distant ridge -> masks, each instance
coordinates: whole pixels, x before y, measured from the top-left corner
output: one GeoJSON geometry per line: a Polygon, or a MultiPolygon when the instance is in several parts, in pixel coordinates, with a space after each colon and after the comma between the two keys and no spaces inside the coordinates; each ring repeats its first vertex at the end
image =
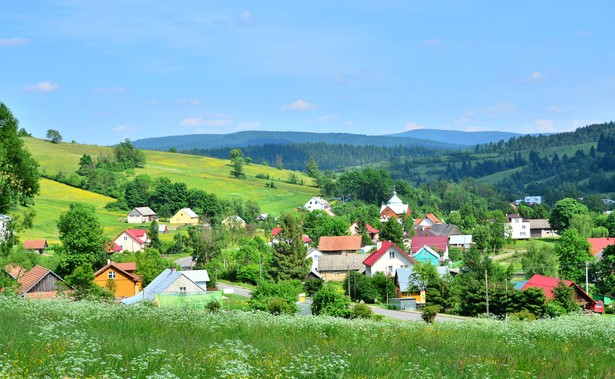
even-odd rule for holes
{"type": "Polygon", "coordinates": [[[524,134],[494,131],[485,131],[469,132],[452,130],[430,129],[416,129],[404,132],[388,135],[392,137],[401,137],[412,138],[447,143],[452,143],[460,145],[469,146],[480,144],[486,144],[491,142],[496,143],[501,140],[508,141],[510,138],[523,136],[524,134]]]}
{"type": "Polygon", "coordinates": [[[408,136],[373,136],[344,133],[331,133],[264,131],[245,131],[228,134],[198,134],[139,139],[132,142],[137,148],[151,150],[166,150],[173,148],[180,150],[234,147],[259,146],[270,144],[322,143],[337,144],[345,144],[359,146],[369,145],[386,147],[403,146],[420,146],[428,148],[447,149],[455,149],[464,147],[460,144],[433,140],[420,139],[408,136]]]}

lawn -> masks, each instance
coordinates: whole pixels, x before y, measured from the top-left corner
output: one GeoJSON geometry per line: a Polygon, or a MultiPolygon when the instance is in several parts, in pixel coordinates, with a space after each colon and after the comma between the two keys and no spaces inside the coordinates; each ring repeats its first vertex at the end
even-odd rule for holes
{"type": "Polygon", "coordinates": [[[0,378],[195,378],[436,378],[556,378],[613,377],[615,373],[615,325],[612,318],[580,315],[531,322],[483,320],[428,325],[422,322],[353,320],[313,317],[274,316],[264,313],[233,311],[214,313],[193,309],[163,309],[141,306],[128,307],[114,304],[62,301],[26,301],[0,296],[0,374],[0,378]]]}

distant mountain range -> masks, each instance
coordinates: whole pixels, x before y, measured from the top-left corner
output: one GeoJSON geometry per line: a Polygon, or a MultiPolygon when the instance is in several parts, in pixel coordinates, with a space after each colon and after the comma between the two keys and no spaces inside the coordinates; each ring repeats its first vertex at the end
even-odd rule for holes
{"type": "Polygon", "coordinates": [[[272,131],[247,131],[228,134],[201,134],[148,138],[132,141],[137,148],[151,150],[166,150],[173,148],[180,150],[221,148],[230,147],[260,146],[268,144],[325,143],[332,144],[345,144],[359,146],[369,145],[386,147],[405,146],[421,146],[426,148],[447,149],[456,149],[474,145],[500,141],[502,139],[506,141],[512,137],[521,136],[521,134],[502,132],[469,132],[429,129],[420,129],[397,134],[377,136],[343,133],[286,132],[272,131]]]}

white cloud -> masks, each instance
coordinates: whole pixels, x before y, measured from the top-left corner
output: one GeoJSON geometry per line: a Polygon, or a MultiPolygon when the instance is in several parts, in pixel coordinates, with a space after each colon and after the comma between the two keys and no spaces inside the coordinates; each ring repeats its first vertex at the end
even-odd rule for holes
{"type": "Polygon", "coordinates": [[[525,77],[520,80],[521,83],[533,83],[540,82],[546,80],[546,78],[544,74],[538,71],[533,71],[529,76],[525,77]]]}
{"type": "Polygon", "coordinates": [[[440,40],[436,39],[429,39],[422,41],[421,46],[428,47],[435,46],[440,44],[440,40]]]}
{"type": "Polygon", "coordinates": [[[335,115],[324,115],[317,118],[317,122],[330,122],[335,121],[339,119],[339,116],[335,115]]]}
{"type": "Polygon", "coordinates": [[[174,101],[174,104],[179,105],[192,105],[190,106],[200,105],[201,103],[202,102],[198,99],[179,99],[174,101]]]}
{"type": "Polygon", "coordinates": [[[564,111],[564,109],[562,107],[554,105],[552,105],[547,107],[547,111],[553,113],[560,113],[564,111]]]}
{"type": "Polygon", "coordinates": [[[195,117],[193,118],[188,118],[181,121],[181,125],[190,127],[205,126],[221,126],[228,125],[231,121],[225,118],[220,118],[206,119],[203,117],[195,117]]]}
{"type": "Polygon", "coordinates": [[[126,125],[119,125],[112,129],[113,132],[118,133],[126,131],[128,128],[128,126],[126,125]]]}
{"type": "Polygon", "coordinates": [[[239,16],[239,20],[241,24],[249,24],[252,20],[252,14],[248,11],[243,11],[239,16]]]}
{"type": "Polygon", "coordinates": [[[97,88],[94,92],[98,94],[122,94],[126,92],[126,88],[119,86],[115,86],[117,87],[107,87],[97,88]]]}
{"type": "Polygon", "coordinates": [[[60,86],[56,83],[53,83],[49,81],[43,81],[38,83],[26,86],[25,90],[29,92],[51,92],[59,90],[60,86]]]}
{"type": "Polygon", "coordinates": [[[407,131],[421,129],[425,129],[425,126],[414,123],[406,123],[404,126],[404,131],[407,131]]]}
{"type": "Polygon", "coordinates": [[[546,132],[553,132],[555,131],[554,124],[552,120],[540,119],[538,119],[534,121],[534,125],[538,126],[541,131],[546,132]]]}
{"type": "Polygon", "coordinates": [[[294,111],[298,111],[309,110],[317,108],[317,105],[310,103],[300,99],[291,103],[282,105],[281,109],[283,110],[294,111]]]}
{"type": "Polygon", "coordinates": [[[7,47],[21,45],[27,44],[31,42],[31,40],[29,39],[19,37],[16,37],[12,38],[0,38],[0,47],[7,47]]]}
{"type": "Polygon", "coordinates": [[[240,131],[255,130],[260,130],[262,125],[258,122],[242,122],[244,123],[240,123],[235,126],[235,129],[240,131]]]}

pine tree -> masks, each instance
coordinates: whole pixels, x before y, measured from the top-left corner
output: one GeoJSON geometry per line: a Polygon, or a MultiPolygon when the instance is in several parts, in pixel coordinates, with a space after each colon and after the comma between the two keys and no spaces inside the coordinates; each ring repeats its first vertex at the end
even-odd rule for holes
{"type": "Polygon", "coordinates": [[[273,244],[274,257],[271,266],[271,275],[278,280],[284,280],[297,279],[301,280],[305,279],[310,269],[309,263],[306,259],[307,249],[302,240],[302,229],[298,220],[292,214],[284,214],[280,223],[281,230],[278,236],[278,241],[273,244]]]}

